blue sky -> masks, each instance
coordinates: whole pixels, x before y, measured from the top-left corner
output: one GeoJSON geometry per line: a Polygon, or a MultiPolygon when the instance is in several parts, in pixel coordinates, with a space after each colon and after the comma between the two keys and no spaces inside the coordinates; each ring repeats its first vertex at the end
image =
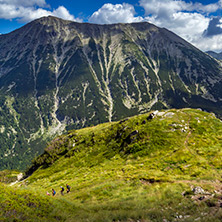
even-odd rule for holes
{"type": "Polygon", "coordinates": [[[222,52],[222,0],[202,0],[197,1],[179,0],[99,0],[97,1],[87,0],[7,0],[0,0],[0,33],[3,34],[10,32],[39,17],[51,15],[56,16],[61,18],[78,22],[87,22],[101,24],[108,24],[121,22],[126,23],[147,21],[160,27],[164,27],[172,31],[185,39],[203,51],[212,50],[218,52],[222,52]]]}

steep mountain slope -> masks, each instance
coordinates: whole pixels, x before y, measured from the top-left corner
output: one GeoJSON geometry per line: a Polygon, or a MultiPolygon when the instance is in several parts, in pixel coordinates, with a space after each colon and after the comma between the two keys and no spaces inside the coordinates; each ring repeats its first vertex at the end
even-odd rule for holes
{"type": "Polygon", "coordinates": [[[114,121],[129,116],[145,112],[151,109],[190,107],[199,107],[221,114],[221,68],[217,61],[203,53],[179,37],[165,29],[161,29],[149,23],[121,24],[107,25],[81,24],[52,17],[47,17],[36,20],[9,34],[0,36],[0,102],[1,106],[0,147],[1,168],[24,168],[30,161],[34,155],[40,154],[46,141],[65,130],[79,128],[109,121],[114,121]]]}
{"type": "MultiPolygon", "coordinates": [[[[31,176],[18,184],[21,190],[30,193],[33,189],[38,197],[38,204],[41,208],[39,212],[40,216],[44,216],[42,212],[42,196],[46,196],[46,192],[53,188],[58,192],[55,197],[47,197],[54,208],[53,212],[51,207],[46,209],[50,222],[50,216],[54,214],[60,221],[97,221],[133,221],[154,221],[158,222],[167,221],[221,221],[222,209],[222,184],[221,180],[222,158],[222,122],[212,114],[190,109],[170,110],[155,112],[155,117],[151,119],[150,113],[139,115],[117,122],[101,124],[97,126],[68,132],[69,134],[58,137],[48,144],[44,154],[36,158],[28,173],[34,172],[31,176]],[[61,187],[68,183],[71,187],[71,193],[62,196],[59,191],[61,187]]],[[[17,212],[15,207],[6,203],[4,207],[3,216],[7,215],[7,210],[11,212],[17,212]]],[[[14,196],[19,200],[22,196],[19,189],[14,196]]],[[[32,202],[36,205],[36,201],[26,198],[23,203],[32,202]]]]}
{"type": "Polygon", "coordinates": [[[207,51],[206,53],[219,60],[222,60],[222,51],[221,53],[217,53],[212,51],[207,51]]]}

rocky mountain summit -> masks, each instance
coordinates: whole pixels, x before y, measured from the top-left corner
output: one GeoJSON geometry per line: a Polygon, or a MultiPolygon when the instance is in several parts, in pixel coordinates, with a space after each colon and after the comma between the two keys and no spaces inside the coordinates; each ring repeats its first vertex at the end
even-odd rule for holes
{"type": "Polygon", "coordinates": [[[0,168],[24,168],[35,155],[42,153],[45,143],[56,135],[65,132],[70,129],[76,129],[105,122],[115,121],[126,117],[156,109],[190,107],[203,109],[221,115],[222,94],[221,81],[222,72],[220,64],[211,57],[196,48],[175,34],[163,28],[159,28],[149,23],[141,23],[102,25],[72,22],[49,16],[38,19],[11,33],[0,36],[0,119],[0,168]]]}

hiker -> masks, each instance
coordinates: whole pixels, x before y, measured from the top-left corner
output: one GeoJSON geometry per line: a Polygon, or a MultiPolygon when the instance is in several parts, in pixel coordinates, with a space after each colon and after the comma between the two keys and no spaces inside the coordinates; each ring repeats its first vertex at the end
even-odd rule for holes
{"type": "Polygon", "coordinates": [[[50,196],[50,194],[47,190],[46,195],[50,196]]]}
{"type": "Polygon", "coordinates": [[[56,192],[53,188],[52,191],[52,196],[55,196],[56,192]]]}
{"type": "Polygon", "coordinates": [[[64,187],[61,186],[60,189],[61,187],[61,195],[63,196],[64,195],[63,191],[64,193],[64,187]]]}
{"type": "Polygon", "coordinates": [[[66,185],[67,191],[68,194],[70,191],[70,187],[67,183],[66,185]]]}

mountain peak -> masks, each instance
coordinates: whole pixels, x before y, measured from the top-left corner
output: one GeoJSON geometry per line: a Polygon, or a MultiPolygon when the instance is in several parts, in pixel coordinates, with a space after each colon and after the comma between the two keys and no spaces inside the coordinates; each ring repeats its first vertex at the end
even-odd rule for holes
{"type": "Polygon", "coordinates": [[[1,106],[0,113],[2,124],[0,128],[2,135],[0,142],[0,155],[2,167],[7,167],[10,163],[12,168],[25,167],[35,154],[42,151],[46,142],[56,135],[63,133],[67,130],[80,128],[105,122],[110,122],[154,109],[193,107],[215,112],[220,116],[222,100],[221,95],[221,68],[219,63],[178,36],[171,32],[148,23],[141,23],[100,25],[84,23],[78,23],[50,16],[38,19],[13,32],[6,35],[0,36],[0,102],[1,106]],[[27,162],[23,161],[23,151],[27,158],[27,162]],[[28,152],[25,147],[33,147],[28,152]]]}
{"type": "Polygon", "coordinates": [[[47,24],[49,25],[54,23],[58,23],[67,24],[74,22],[70,20],[66,20],[53,16],[49,15],[51,16],[48,16],[42,17],[33,21],[35,23],[47,24]]]}

